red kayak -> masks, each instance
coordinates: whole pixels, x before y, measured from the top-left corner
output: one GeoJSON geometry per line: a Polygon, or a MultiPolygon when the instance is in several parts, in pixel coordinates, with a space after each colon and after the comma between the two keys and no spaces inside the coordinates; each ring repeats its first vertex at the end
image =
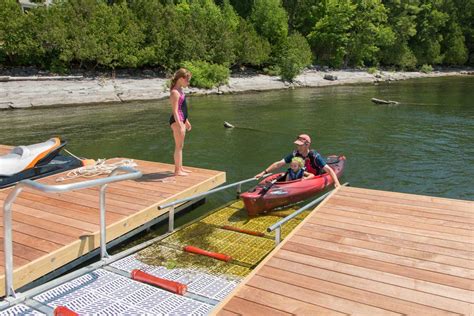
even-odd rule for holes
{"type": "MultiPolygon", "coordinates": [[[[306,180],[301,179],[290,181],[278,181],[278,178],[286,174],[284,173],[279,173],[268,177],[263,180],[254,188],[240,195],[245,205],[249,216],[254,216],[278,207],[286,205],[293,204],[312,197],[329,186],[333,184],[333,180],[329,174],[325,173],[306,180]]],[[[342,175],[346,160],[345,156],[328,156],[327,163],[335,172],[338,178],[342,175]]]]}

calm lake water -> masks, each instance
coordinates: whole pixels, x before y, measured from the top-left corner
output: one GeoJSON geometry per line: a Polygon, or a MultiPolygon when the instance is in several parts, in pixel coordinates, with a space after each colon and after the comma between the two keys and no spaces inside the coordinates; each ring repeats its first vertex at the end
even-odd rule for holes
{"type": "MultiPolygon", "coordinates": [[[[228,183],[250,177],[293,150],[293,139],[302,132],[312,135],[314,148],[324,155],[344,154],[348,160],[342,181],[350,182],[351,186],[452,198],[474,200],[474,77],[453,77],[447,78],[421,79],[376,85],[356,85],[219,96],[189,97],[190,117],[194,129],[187,136],[184,153],[185,165],[227,171],[228,183]],[[373,97],[401,101],[399,106],[375,105],[369,100],[373,97]],[[228,121],[238,127],[232,130],[223,128],[223,121],[228,121]]],[[[68,149],[77,155],[92,158],[127,157],[146,160],[172,163],[173,141],[168,122],[170,107],[167,100],[160,101],[7,111],[0,111],[0,143],[14,145],[41,142],[56,134],[69,141],[68,149]]],[[[193,212],[195,216],[234,198],[234,190],[211,197],[206,204],[193,212]]]]}

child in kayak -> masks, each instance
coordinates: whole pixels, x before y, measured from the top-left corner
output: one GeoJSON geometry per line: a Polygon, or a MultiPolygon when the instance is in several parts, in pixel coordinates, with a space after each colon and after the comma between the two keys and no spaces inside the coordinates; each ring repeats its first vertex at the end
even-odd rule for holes
{"type": "Polygon", "coordinates": [[[286,173],[286,177],[285,181],[290,181],[300,179],[308,179],[314,177],[314,174],[305,171],[304,164],[305,164],[303,159],[299,157],[293,157],[290,164],[290,167],[286,173]]]}

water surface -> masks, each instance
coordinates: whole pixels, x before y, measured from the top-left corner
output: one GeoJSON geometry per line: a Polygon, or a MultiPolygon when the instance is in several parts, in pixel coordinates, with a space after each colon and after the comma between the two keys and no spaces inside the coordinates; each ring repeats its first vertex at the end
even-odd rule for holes
{"type": "MultiPolygon", "coordinates": [[[[421,79],[374,85],[355,85],[219,96],[189,97],[190,117],[194,130],[186,137],[184,160],[186,165],[227,171],[228,182],[249,178],[293,150],[292,142],[300,132],[312,135],[314,148],[324,155],[343,154],[348,158],[346,173],[341,181],[350,182],[352,186],[452,198],[474,200],[474,158],[474,78],[464,77],[421,79]],[[373,97],[401,101],[399,106],[375,105],[369,100],[373,97]],[[223,121],[228,121],[238,127],[232,130],[223,128],[223,121]]],[[[127,157],[146,160],[172,163],[173,142],[168,123],[170,108],[167,100],[159,101],[31,109],[0,112],[0,143],[14,145],[41,142],[56,134],[69,141],[68,149],[78,155],[91,158],[127,157]]],[[[223,203],[234,197],[234,193],[230,191],[213,197],[197,214],[223,203]]]]}

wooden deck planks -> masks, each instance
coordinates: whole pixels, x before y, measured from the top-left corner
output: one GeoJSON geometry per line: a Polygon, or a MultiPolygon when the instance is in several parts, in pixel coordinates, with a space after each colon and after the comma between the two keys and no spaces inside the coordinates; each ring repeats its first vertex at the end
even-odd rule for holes
{"type": "Polygon", "coordinates": [[[256,314],[251,310],[238,309],[235,298],[294,314],[335,314],[339,313],[371,315],[376,314],[435,315],[451,315],[455,314],[474,315],[474,235],[472,230],[474,221],[474,202],[355,188],[342,187],[330,196],[271,253],[214,313],[220,315],[231,313],[246,315],[256,314]],[[316,305],[327,310],[316,312],[296,309],[307,304],[316,305]]]}
{"type": "MultiPolygon", "coordinates": [[[[58,194],[49,194],[26,189],[20,194],[13,205],[13,222],[14,276],[15,288],[20,287],[78,258],[99,246],[99,187],[58,194]]],[[[174,200],[209,190],[225,182],[225,172],[188,167],[194,172],[187,177],[173,177],[173,165],[136,160],[139,169],[145,176],[141,179],[110,184],[107,189],[106,204],[107,239],[112,240],[136,228],[165,213],[167,210],[157,211],[157,206],[174,200]]],[[[80,178],[59,182],[55,181],[67,173],[62,173],[39,180],[40,182],[53,185],[71,183],[90,179],[80,178]]],[[[3,209],[3,202],[12,188],[0,190],[0,204],[3,209]]],[[[3,240],[0,249],[0,272],[4,274],[3,257],[3,240]]],[[[0,296],[4,293],[4,275],[0,275],[0,296]]],[[[11,147],[0,145],[0,155],[8,153],[11,147]]],[[[0,216],[0,236],[3,236],[2,216],[0,216]]],[[[109,162],[121,160],[115,159],[109,162]]]]}

